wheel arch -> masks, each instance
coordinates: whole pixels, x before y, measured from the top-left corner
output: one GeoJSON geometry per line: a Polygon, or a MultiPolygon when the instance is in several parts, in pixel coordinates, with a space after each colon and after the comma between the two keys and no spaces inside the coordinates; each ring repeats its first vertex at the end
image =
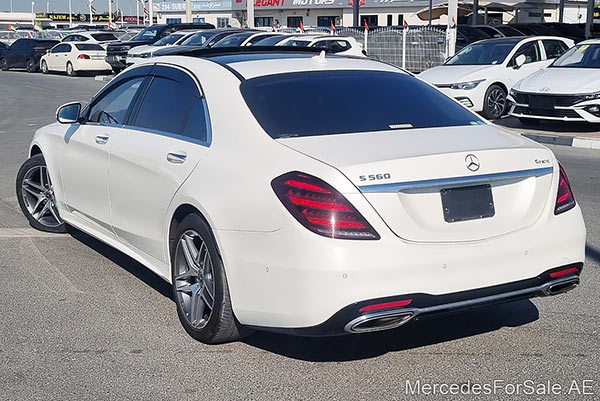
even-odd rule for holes
{"type": "Polygon", "coordinates": [[[508,89],[506,85],[502,82],[498,81],[495,82],[494,82],[490,85],[486,91],[486,93],[488,89],[489,90],[490,87],[495,85],[501,87],[508,96],[508,89]]]}
{"type": "Polygon", "coordinates": [[[33,145],[31,148],[29,153],[29,157],[32,157],[38,154],[42,154],[41,148],[37,145],[33,145]]]}
{"type": "Polygon", "coordinates": [[[171,256],[173,252],[175,244],[176,238],[174,238],[176,230],[181,221],[187,216],[191,214],[195,214],[199,216],[207,225],[211,230],[212,235],[214,240],[217,245],[217,251],[220,253],[217,240],[213,232],[212,227],[208,220],[200,210],[196,207],[188,203],[183,203],[178,206],[171,217],[168,228],[168,246],[167,248],[169,265],[171,261],[171,256]]]}

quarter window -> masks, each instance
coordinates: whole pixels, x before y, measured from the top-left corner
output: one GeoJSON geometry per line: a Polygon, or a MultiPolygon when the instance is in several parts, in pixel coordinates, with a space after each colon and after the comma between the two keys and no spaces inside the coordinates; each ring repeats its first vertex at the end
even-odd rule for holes
{"type": "Polygon", "coordinates": [[[119,85],[104,96],[94,105],[91,108],[88,121],[108,125],[124,125],[128,110],[135,95],[139,89],[144,79],[140,77],[125,82],[119,85]]]}

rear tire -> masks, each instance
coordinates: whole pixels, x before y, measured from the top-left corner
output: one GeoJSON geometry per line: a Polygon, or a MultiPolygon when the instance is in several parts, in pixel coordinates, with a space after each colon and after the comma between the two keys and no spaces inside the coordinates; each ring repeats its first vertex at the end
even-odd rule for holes
{"type": "Polygon", "coordinates": [[[33,73],[37,71],[37,67],[35,63],[34,63],[32,59],[27,59],[26,62],[26,68],[27,72],[32,73],[33,73]]]}
{"type": "Polygon", "coordinates": [[[507,94],[505,90],[501,86],[497,85],[491,85],[486,92],[484,97],[483,112],[484,117],[490,120],[494,120],[500,118],[505,113],[507,104],[506,98],[507,94]]]}
{"type": "Polygon", "coordinates": [[[46,61],[44,61],[46,60],[42,61],[41,65],[41,69],[43,74],[48,74],[49,71],[48,68],[46,61]]]}
{"type": "Polygon", "coordinates": [[[237,322],[233,313],[225,271],[210,228],[204,220],[197,214],[189,214],[179,224],[174,235],[175,241],[171,250],[171,274],[173,293],[179,319],[187,333],[197,340],[207,344],[215,344],[233,341],[237,340],[249,332],[237,322]]]}
{"type": "Polygon", "coordinates": [[[5,58],[1,58],[3,59],[0,59],[0,70],[4,71],[8,71],[9,70],[7,62],[5,58]]]}
{"type": "Polygon", "coordinates": [[[16,186],[16,192],[19,205],[22,211],[32,227],[38,230],[55,233],[62,233],[66,232],[66,225],[61,218],[57,209],[52,184],[49,177],[47,167],[44,158],[41,153],[28,159],[21,167],[17,175],[16,186]]]}
{"type": "Polygon", "coordinates": [[[74,77],[78,74],[75,71],[71,62],[67,62],[66,67],[66,72],[69,77],[74,77]]]}

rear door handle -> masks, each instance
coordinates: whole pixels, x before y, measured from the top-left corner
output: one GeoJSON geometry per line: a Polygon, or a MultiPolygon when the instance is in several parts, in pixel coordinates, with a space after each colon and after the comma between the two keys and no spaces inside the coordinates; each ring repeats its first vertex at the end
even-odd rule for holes
{"type": "Polygon", "coordinates": [[[95,142],[100,145],[106,144],[108,142],[109,136],[107,135],[99,135],[95,137],[95,142]]]}
{"type": "Polygon", "coordinates": [[[171,152],[167,154],[167,161],[174,164],[180,164],[184,163],[187,157],[186,153],[182,151],[177,151],[179,152],[171,152]]]}

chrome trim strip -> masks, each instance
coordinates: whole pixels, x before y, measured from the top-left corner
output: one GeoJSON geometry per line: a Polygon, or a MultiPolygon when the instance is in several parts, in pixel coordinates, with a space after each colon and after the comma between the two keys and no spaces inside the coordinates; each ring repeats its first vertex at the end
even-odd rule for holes
{"type": "Polygon", "coordinates": [[[574,286],[566,291],[574,288],[580,283],[580,277],[571,275],[566,277],[553,280],[539,286],[522,289],[483,297],[420,308],[403,308],[361,315],[347,323],[343,330],[350,333],[358,333],[385,330],[398,327],[406,323],[421,314],[455,309],[500,301],[506,299],[530,294],[532,296],[551,296],[560,294],[561,292],[554,294],[549,291],[551,287],[563,284],[573,284],[574,286]],[[395,325],[368,328],[368,330],[354,327],[369,320],[384,318],[389,318],[397,316],[409,315],[413,315],[409,318],[395,325]]]}
{"type": "Polygon", "coordinates": [[[395,183],[371,185],[358,187],[361,192],[366,193],[378,193],[397,192],[410,189],[417,189],[433,187],[463,185],[468,184],[485,183],[493,181],[506,180],[520,178],[537,177],[553,173],[553,167],[538,168],[507,172],[495,173],[472,176],[453,177],[449,178],[414,181],[395,183]]]}

